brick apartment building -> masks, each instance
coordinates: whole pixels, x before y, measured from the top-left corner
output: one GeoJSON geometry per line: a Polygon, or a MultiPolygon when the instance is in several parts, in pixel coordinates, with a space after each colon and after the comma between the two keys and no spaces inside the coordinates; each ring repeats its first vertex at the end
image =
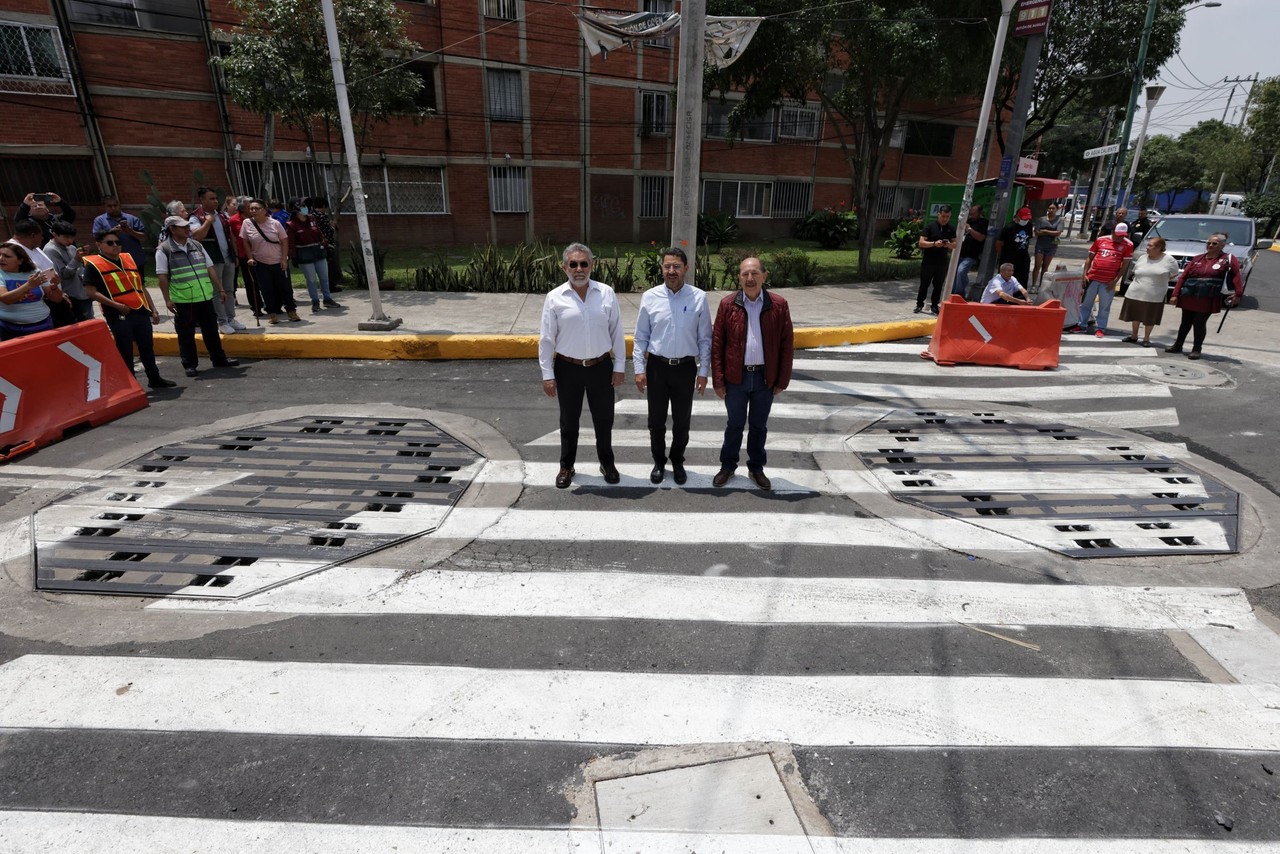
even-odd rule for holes
{"type": "MultiPolygon", "coordinates": [[[[590,59],[577,32],[574,0],[400,0],[410,17],[409,37],[422,46],[423,56],[406,67],[424,79],[419,104],[434,111],[425,121],[397,120],[379,127],[363,158],[362,171],[374,235],[387,245],[463,245],[536,239],[663,243],[669,234],[677,50],[668,39],[590,59]]],[[[0,141],[0,233],[11,229],[14,208],[28,191],[55,191],[87,215],[100,211],[100,195],[113,191],[131,211],[145,205],[148,174],[163,198],[191,199],[198,173],[210,185],[253,194],[261,181],[264,119],[232,104],[208,58],[226,47],[219,33],[237,22],[226,0],[0,0],[0,100],[7,115],[0,141]]],[[[702,208],[735,211],[745,236],[785,235],[794,219],[815,207],[850,201],[850,174],[837,141],[842,131],[812,103],[783,103],[752,122],[737,142],[726,141],[728,105],[712,98],[706,103],[702,160],[702,208]]],[[[886,221],[922,204],[928,185],[963,181],[974,135],[976,104],[917,105],[897,127],[876,218],[886,221]]],[[[294,129],[279,123],[276,137],[275,194],[282,198],[333,191],[332,177],[294,129]]],[[[633,10],[670,11],[672,0],[633,0],[633,10]]]]}

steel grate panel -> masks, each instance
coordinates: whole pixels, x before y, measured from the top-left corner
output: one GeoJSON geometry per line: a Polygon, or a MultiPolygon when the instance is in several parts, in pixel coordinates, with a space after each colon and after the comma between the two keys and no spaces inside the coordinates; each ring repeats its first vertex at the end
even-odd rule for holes
{"type": "Polygon", "coordinates": [[[1146,440],[1135,440],[1019,414],[979,411],[895,410],[846,440],[846,445],[897,500],[1080,558],[1147,555],[1235,553],[1239,546],[1239,496],[1234,490],[1184,463],[1185,448],[1146,440]]]}
{"type": "Polygon", "coordinates": [[[436,529],[486,460],[480,454],[424,420],[309,417],[233,431],[161,447],[40,510],[36,515],[36,587],[45,590],[236,599],[436,529]]]}

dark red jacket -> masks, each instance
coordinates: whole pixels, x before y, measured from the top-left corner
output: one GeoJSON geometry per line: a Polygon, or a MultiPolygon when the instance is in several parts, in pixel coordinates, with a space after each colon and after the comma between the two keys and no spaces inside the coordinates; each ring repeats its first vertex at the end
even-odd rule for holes
{"type": "MultiPolygon", "coordinates": [[[[714,325],[711,358],[711,375],[714,389],[723,389],[727,383],[742,383],[748,321],[742,290],[724,297],[720,303],[714,325]]],[[[794,351],[793,328],[788,305],[784,298],[773,294],[766,289],[763,293],[764,304],[761,314],[760,323],[768,386],[777,392],[786,389],[791,377],[794,351]]]]}

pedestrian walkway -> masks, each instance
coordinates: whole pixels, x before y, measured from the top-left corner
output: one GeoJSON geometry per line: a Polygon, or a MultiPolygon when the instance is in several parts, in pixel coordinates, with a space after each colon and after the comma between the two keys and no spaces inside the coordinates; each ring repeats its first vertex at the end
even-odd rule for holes
{"type": "MultiPolygon", "coordinates": [[[[162,850],[543,852],[692,851],[846,854],[857,852],[1211,852],[1232,823],[1232,852],[1264,850],[1280,837],[1280,816],[1248,805],[1270,802],[1280,750],[1280,645],[1224,565],[1220,585],[1193,585],[1160,560],[1132,564],[1125,583],[1080,583],[1025,537],[937,516],[890,500],[882,482],[857,460],[847,437],[894,410],[1066,421],[1111,431],[1178,424],[1169,386],[1129,366],[1161,356],[1111,340],[1070,340],[1057,373],[920,369],[919,345],[886,343],[809,351],[774,409],[769,444],[774,493],[761,493],[743,476],[711,489],[724,407],[716,400],[697,401],[687,487],[650,484],[643,406],[629,398],[620,404],[615,439],[623,479],[616,487],[582,469],[570,491],[553,488],[557,434],[530,436],[517,459],[485,462],[474,474],[479,487],[519,486],[516,504],[489,499],[453,510],[431,538],[458,544],[448,559],[409,571],[371,558],[235,601],[158,600],[150,612],[195,618],[213,613],[289,617],[254,630],[273,639],[271,661],[250,654],[234,632],[209,632],[190,642],[121,645],[71,656],[53,648],[0,663],[0,732],[5,735],[0,850],[77,852],[162,850]],[[708,761],[726,746],[786,755],[809,786],[789,802],[800,814],[809,800],[822,826],[736,834],[733,827],[692,827],[635,811],[603,820],[606,788],[586,770],[613,759],[634,775],[708,761]]],[[[743,793],[700,789],[679,796],[697,806],[743,793]]],[[[1141,450],[1187,460],[1186,448],[1150,439],[1141,450]]],[[[1054,485],[1071,492],[1118,489],[1111,481],[1054,485]]],[[[979,471],[999,487],[1014,473],[979,471]]]]}

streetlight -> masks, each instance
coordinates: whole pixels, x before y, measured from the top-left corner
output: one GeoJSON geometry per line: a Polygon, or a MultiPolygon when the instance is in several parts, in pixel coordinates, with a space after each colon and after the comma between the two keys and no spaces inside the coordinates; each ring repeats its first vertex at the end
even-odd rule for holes
{"type": "MultiPolygon", "coordinates": [[[[1126,111],[1119,151],[1116,156],[1116,162],[1114,166],[1117,182],[1122,165],[1123,158],[1129,147],[1132,129],[1133,115],[1136,111],[1139,92],[1145,79],[1145,62],[1157,6],[1157,0],[1149,0],[1136,63],[1128,107],[1126,111]]],[[[1217,0],[1209,0],[1187,8],[1184,12],[1199,8],[1216,8],[1223,4],[1217,0]]],[[[1107,192],[1107,208],[1108,214],[1114,209],[1109,200],[1110,196],[1111,180],[1106,183],[1107,192]]]]}
{"type": "Polygon", "coordinates": [[[1167,87],[1156,85],[1146,87],[1146,101],[1142,126],[1132,159],[1129,175],[1124,190],[1124,198],[1128,198],[1132,195],[1133,187],[1149,124],[1152,110],[1167,87]]]}

